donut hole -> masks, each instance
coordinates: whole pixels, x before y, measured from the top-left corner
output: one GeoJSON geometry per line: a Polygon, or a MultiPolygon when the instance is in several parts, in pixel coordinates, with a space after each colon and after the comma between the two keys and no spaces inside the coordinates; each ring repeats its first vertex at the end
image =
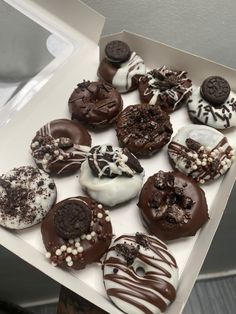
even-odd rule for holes
{"type": "Polygon", "coordinates": [[[139,266],[135,269],[135,273],[140,277],[144,277],[146,272],[145,273],[145,269],[141,266],[139,266]]]}

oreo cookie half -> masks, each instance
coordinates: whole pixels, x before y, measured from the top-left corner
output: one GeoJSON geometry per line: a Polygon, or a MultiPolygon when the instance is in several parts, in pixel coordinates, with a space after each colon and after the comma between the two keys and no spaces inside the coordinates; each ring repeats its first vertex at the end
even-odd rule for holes
{"type": "Polygon", "coordinates": [[[231,88],[230,87],[229,83],[223,78],[219,76],[210,76],[204,80],[201,86],[200,92],[203,98],[212,105],[218,106],[224,103],[227,99],[230,93],[231,88]]]}
{"type": "Polygon", "coordinates": [[[131,51],[129,47],[125,42],[119,40],[115,40],[108,43],[105,48],[105,53],[109,61],[116,63],[121,63],[126,61],[130,58],[131,54],[131,51]]]}

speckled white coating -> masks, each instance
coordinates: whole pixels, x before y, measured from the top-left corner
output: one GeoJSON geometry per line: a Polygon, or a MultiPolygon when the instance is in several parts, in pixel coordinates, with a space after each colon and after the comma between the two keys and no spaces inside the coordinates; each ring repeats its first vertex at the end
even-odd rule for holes
{"type": "Polygon", "coordinates": [[[161,280],[167,283],[166,289],[171,284],[173,290],[176,290],[178,285],[178,269],[175,261],[172,255],[164,243],[158,239],[152,236],[146,235],[152,245],[150,248],[146,248],[135,242],[135,235],[123,235],[114,241],[105,258],[104,263],[104,284],[109,296],[116,306],[121,309],[124,313],[131,314],[143,314],[147,313],[158,314],[162,312],[158,306],[151,301],[150,295],[156,299],[158,304],[158,298],[165,304],[166,308],[171,302],[161,292],[157,291],[158,282],[162,287],[161,280]],[[139,246],[139,251],[138,255],[134,260],[132,264],[128,266],[124,257],[116,252],[115,248],[117,244],[127,244],[135,247],[139,246]],[[141,268],[143,271],[140,276],[137,270],[141,268]],[[116,292],[110,295],[109,291],[114,291],[114,288],[116,292]],[[156,282],[157,286],[152,286],[152,282],[156,282]],[[114,274],[114,269],[118,271],[114,274]],[[122,299],[127,297],[127,300],[122,299]],[[131,302],[127,301],[132,300],[131,302]]]}
{"type": "Polygon", "coordinates": [[[225,103],[220,106],[216,107],[212,105],[203,98],[200,93],[200,87],[195,87],[191,96],[188,103],[188,110],[190,117],[196,119],[202,123],[217,129],[223,129],[232,127],[236,125],[236,94],[231,91],[225,103]]]}
{"type": "Polygon", "coordinates": [[[125,92],[129,91],[132,85],[132,78],[136,75],[144,75],[146,72],[146,67],[142,58],[134,52],[133,51],[129,59],[125,62],[121,63],[119,68],[115,74],[112,81],[112,85],[121,93],[125,93],[125,92]]]}
{"type": "Polygon", "coordinates": [[[79,181],[83,189],[95,200],[105,205],[114,206],[118,204],[129,200],[135,197],[139,192],[142,186],[144,171],[140,174],[136,173],[131,177],[118,176],[114,178],[110,178],[102,177],[104,178],[95,177],[92,172],[90,168],[87,159],[82,165],[80,170],[79,181]]]}
{"type": "Polygon", "coordinates": [[[1,206],[1,199],[8,199],[7,190],[0,183],[0,225],[12,229],[23,229],[29,227],[38,223],[43,219],[49,210],[55,202],[57,193],[55,185],[53,179],[50,178],[49,175],[38,169],[28,166],[23,167],[15,168],[0,177],[2,179],[6,182],[9,183],[10,189],[14,194],[14,190],[19,189],[22,191],[28,191],[22,202],[22,204],[26,205],[28,208],[27,212],[22,217],[22,207],[18,206],[14,207],[14,216],[7,213],[3,210],[3,206],[1,206]],[[33,177],[31,175],[31,171],[33,168],[37,173],[37,175],[33,177]],[[24,169],[22,175],[17,175],[18,169],[24,169]],[[49,187],[50,184],[53,184],[54,188],[49,187]],[[13,181],[11,177],[15,177],[13,181]]]}

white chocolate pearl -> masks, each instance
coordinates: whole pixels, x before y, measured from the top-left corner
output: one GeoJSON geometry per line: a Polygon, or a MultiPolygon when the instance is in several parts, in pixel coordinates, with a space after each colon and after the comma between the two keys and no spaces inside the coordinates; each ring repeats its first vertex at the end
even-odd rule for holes
{"type": "Polygon", "coordinates": [[[212,162],[213,160],[210,156],[208,159],[208,162],[212,162]]]}
{"type": "Polygon", "coordinates": [[[193,165],[192,168],[193,170],[197,170],[198,166],[197,168],[197,165],[193,165]]]}
{"type": "Polygon", "coordinates": [[[211,154],[209,154],[213,157],[217,157],[216,156],[215,152],[211,152],[211,154]]]}
{"type": "Polygon", "coordinates": [[[197,159],[196,162],[197,165],[201,165],[202,164],[201,160],[197,159]]]}
{"type": "Polygon", "coordinates": [[[75,243],[74,242],[74,240],[73,239],[69,239],[68,243],[69,242],[71,244],[75,243]]]}
{"type": "Polygon", "coordinates": [[[224,165],[223,168],[226,172],[228,170],[228,166],[226,165],[224,165]]]}
{"type": "Polygon", "coordinates": [[[207,157],[207,154],[204,154],[202,155],[204,159],[205,158],[207,157]]]}
{"type": "Polygon", "coordinates": [[[49,162],[45,159],[43,159],[42,162],[43,165],[45,165],[49,162]]]}
{"type": "Polygon", "coordinates": [[[202,150],[200,151],[204,150],[204,146],[201,146],[199,150],[202,150]]]}
{"type": "Polygon", "coordinates": [[[207,146],[206,149],[207,151],[211,151],[211,147],[207,146]]]}
{"type": "Polygon", "coordinates": [[[196,154],[193,154],[193,158],[196,159],[198,159],[198,154],[194,153],[196,154]]]}
{"type": "Polygon", "coordinates": [[[53,262],[51,262],[51,265],[55,267],[57,266],[57,263],[53,262]]]}
{"type": "Polygon", "coordinates": [[[81,234],[81,239],[86,239],[86,235],[84,233],[82,236],[81,234]]]}
{"type": "Polygon", "coordinates": [[[223,166],[227,163],[223,160],[221,162],[222,167],[223,166]]]}
{"type": "Polygon", "coordinates": [[[105,210],[105,214],[108,215],[109,215],[109,210],[105,210]]]}
{"type": "Polygon", "coordinates": [[[78,242],[77,243],[76,241],[75,246],[77,249],[80,245],[80,243],[78,242]]]}
{"type": "Polygon", "coordinates": [[[63,252],[67,250],[67,249],[66,245],[62,245],[60,248],[61,251],[63,252]]]}
{"type": "Polygon", "coordinates": [[[54,153],[55,155],[59,155],[59,151],[57,150],[55,150],[54,153]]]}
{"type": "Polygon", "coordinates": [[[67,248],[67,253],[71,253],[72,252],[72,248],[70,247],[67,248]]]}
{"type": "Polygon", "coordinates": [[[66,259],[67,264],[68,262],[72,261],[72,260],[71,256],[67,256],[66,259]]]}
{"type": "Polygon", "coordinates": [[[62,254],[62,251],[59,249],[57,249],[55,253],[58,257],[59,256],[62,254]]]}
{"type": "Polygon", "coordinates": [[[204,179],[200,179],[199,183],[200,182],[202,184],[206,183],[205,182],[205,180],[204,179]]]}
{"type": "Polygon", "coordinates": [[[48,260],[51,256],[51,253],[50,252],[46,252],[45,256],[48,260]]]}
{"type": "Polygon", "coordinates": [[[203,161],[202,164],[202,166],[206,166],[206,161],[203,161]]]}
{"type": "Polygon", "coordinates": [[[102,204],[98,204],[97,206],[100,210],[101,208],[102,210],[103,206],[102,204]]]}
{"type": "Polygon", "coordinates": [[[77,248],[77,251],[80,253],[82,253],[84,249],[83,248],[82,246],[81,246],[77,248]]]}
{"type": "Polygon", "coordinates": [[[77,255],[78,253],[77,249],[73,249],[72,252],[73,255],[77,255]]]}
{"type": "Polygon", "coordinates": [[[96,232],[94,231],[92,231],[91,234],[92,237],[95,237],[96,236],[96,232]]]}
{"type": "Polygon", "coordinates": [[[93,239],[92,238],[92,237],[89,233],[87,236],[86,234],[86,239],[89,240],[93,239]]]}
{"type": "Polygon", "coordinates": [[[189,152],[186,154],[190,157],[193,157],[193,154],[190,152],[189,152]]]}
{"type": "Polygon", "coordinates": [[[73,261],[68,262],[67,264],[69,267],[73,266],[73,261]]]}
{"type": "Polygon", "coordinates": [[[102,213],[98,213],[97,216],[97,218],[101,218],[99,219],[103,218],[103,214],[102,213]]]}
{"type": "Polygon", "coordinates": [[[61,155],[59,155],[58,158],[59,160],[63,160],[63,156],[61,155]]]}
{"type": "Polygon", "coordinates": [[[110,221],[110,217],[108,216],[106,216],[105,219],[108,223],[110,221]]]}

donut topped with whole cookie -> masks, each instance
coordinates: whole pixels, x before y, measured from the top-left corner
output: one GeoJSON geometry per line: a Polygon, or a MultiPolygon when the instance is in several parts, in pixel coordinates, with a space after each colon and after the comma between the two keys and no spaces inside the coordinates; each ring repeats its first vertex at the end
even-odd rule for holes
{"type": "Polygon", "coordinates": [[[197,123],[201,123],[212,127],[218,129],[224,129],[236,126],[236,94],[230,90],[231,88],[227,80],[219,76],[210,76],[203,81],[201,87],[195,88],[191,97],[188,102],[188,111],[190,116],[193,121],[197,123]]]}
{"type": "Polygon", "coordinates": [[[181,71],[173,70],[165,66],[160,67],[162,68],[152,70],[144,76],[140,77],[139,83],[139,87],[138,87],[141,100],[143,102],[155,105],[157,104],[161,106],[161,108],[167,112],[171,112],[179,108],[182,104],[186,103],[192,92],[192,82],[187,76],[187,72],[181,71]]]}
{"type": "Polygon", "coordinates": [[[41,227],[42,238],[47,251],[46,256],[54,266],[65,267],[67,266],[76,269],[81,269],[86,267],[86,265],[98,261],[107,250],[110,244],[112,237],[112,230],[109,213],[109,210],[88,197],[79,196],[77,197],[72,197],[61,201],[54,206],[43,221],[41,227]]]}
{"type": "Polygon", "coordinates": [[[140,76],[146,74],[146,68],[142,59],[136,52],[132,52],[129,46],[124,42],[119,40],[115,40],[108,43],[105,48],[105,58],[101,62],[99,66],[97,74],[100,79],[107,82],[111,84],[121,93],[125,93],[133,90],[137,88],[138,84],[138,80],[140,76]]]}

